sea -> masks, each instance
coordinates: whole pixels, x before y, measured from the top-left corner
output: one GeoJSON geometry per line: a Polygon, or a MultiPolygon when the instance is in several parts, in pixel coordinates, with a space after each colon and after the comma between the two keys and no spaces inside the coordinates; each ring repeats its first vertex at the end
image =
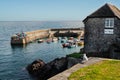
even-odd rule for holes
{"type": "Polygon", "coordinates": [[[51,61],[55,59],[56,58],[64,57],[68,54],[75,52],[79,52],[81,47],[72,48],[70,49],[66,48],[62,48],[62,46],[60,42],[54,42],[49,44],[45,43],[39,43],[36,41],[32,43],[26,44],[28,45],[16,46],[11,46],[10,42],[11,38],[12,35],[20,32],[24,32],[36,30],[42,29],[59,28],[77,28],[84,27],[82,21],[0,21],[0,80],[34,80],[28,73],[26,69],[26,66],[31,63],[35,60],[37,59],[41,59],[46,63],[51,61]]]}

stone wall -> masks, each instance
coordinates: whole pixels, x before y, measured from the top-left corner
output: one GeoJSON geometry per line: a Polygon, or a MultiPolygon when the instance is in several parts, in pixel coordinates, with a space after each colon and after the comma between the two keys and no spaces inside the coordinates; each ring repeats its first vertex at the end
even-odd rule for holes
{"type": "Polygon", "coordinates": [[[81,34],[78,33],[68,32],[63,33],[58,32],[54,33],[54,36],[57,37],[67,37],[65,36],[70,37],[77,37],[81,34]]]}
{"type": "Polygon", "coordinates": [[[116,37],[120,37],[120,19],[116,18],[115,19],[115,24],[114,22],[115,28],[114,29],[115,31],[114,32],[116,35],[116,37]]]}
{"type": "MultiPolygon", "coordinates": [[[[48,37],[49,35],[49,30],[35,30],[37,31],[24,32],[24,35],[26,36],[22,37],[16,35],[11,37],[11,44],[24,44],[28,43],[37,39],[44,38],[48,37]]],[[[23,33],[18,33],[21,34],[23,33]]]]}
{"type": "Polygon", "coordinates": [[[104,34],[105,24],[105,18],[88,18],[88,19],[85,23],[85,42],[84,51],[87,53],[97,53],[106,52],[109,48],[111,44],[112,46],[113,42],[114,44],[116,40],[115,40],[118,36],[119,33],[120,35],[120,19],[119,21],[116,17],[115,19],[114,34],[104,34]]]}
{"type": "Polygon", "coordinates": [[[28,42],[33,41],[37,39],[44,38],[49,36],[49,30],[35,30],[37,31],[26,32],[25,34],[27,35],[25,39],[26,39],[26,43],[30,43],[28,42]]]}
{"type": "Polygon", "coordinates": [[[74,30],[72,31],[79,30],[83,30],[85,28],[82,27],[80,28],[61,28],[49,29],[52,31],[63,31],[74,30]]]}

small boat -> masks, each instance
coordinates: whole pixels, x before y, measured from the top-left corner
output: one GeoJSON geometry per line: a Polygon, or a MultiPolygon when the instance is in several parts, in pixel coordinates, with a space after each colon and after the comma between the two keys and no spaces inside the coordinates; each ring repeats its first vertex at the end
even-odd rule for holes
{"type": "Polygon", "coordinates": [[[67,43],[62,44],[63,48],[68,47],[66,48],[70,48],[77,47],[76,43],[67,42],[67,43]]]}
{"type": "Polygon", "coordinates": [[[62,38],[61,43],[65,43],[66,41],[67,40],[63,39],[62,38]]]}
{"type": "Polygon", "coordinates": [[[72,40],[67,40],[68,43],[74,43],[74,41],[72,40]]]}
{"type": "Polygon", "coordinates": [[[72,48],[77,47],[76,43],[69,43],[68,48],[72,48]]]}
{"type": "Polygon", "coordinates": [[[75,39],[74,38],[74,42],[79,42],[81,40],[75,39]]]}
{"type": "Polygon", "coordinates": [[[69,37],[69,40],[74,40],[74,37],[69,37]]]}
{"type": "Polygon", "coordinates": [[[82,41],[81,41],[77,43],[79,47],[80,46],[84,46],[84,42],[82,41]]]}
{"type": "Polygon", "coordinates": [[[37,41],[39,42],[37,43],[41,43],[45,42],[41,39],[37,41]]]}
{"type": "Polygon", "coordinates": [[[62,37],[62,39],[67,39],[67,37],[62,37]]]}
{"type": "Polygon", "coordinates": [[[72,48],[76,47],[76,45],[69,45],[68,48],[72,48]]]}
{"type": "Polygon", "coordinates": [[[50,41],[47,41],[48,44],[50,44],[50,41]]]}
{"type": "Polygon", "coordinates": [[[54,42],[58,41],[58,38],[54,38],[53,37],[52,42],[54,42]]]}
{"type": "Polygon", "coordinates": [[[63,48],[70,46],[69,45],[69,43],[66,43],[62,44],[63,48]]]}
{"type": "Polygon", "coordinates": [[[64,43],[64,40],[61,40],[61,43],[64,43]]]}
{"type": "Polygon", "coordinates": [[[45,41],[49,44],[51,41],[52,43],[52,39],[50,39],[52,38],[48,39],[45,41]]]}
{"type": "Polygon", "coordinates": [[[61,40],[61,37],[58,37],[58,40],[61,40]]]}

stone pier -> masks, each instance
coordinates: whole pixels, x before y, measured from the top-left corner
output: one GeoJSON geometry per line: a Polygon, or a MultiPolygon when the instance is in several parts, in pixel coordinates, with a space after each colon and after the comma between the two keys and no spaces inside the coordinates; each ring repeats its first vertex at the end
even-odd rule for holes
{"type": "Polygon", "coordinates": [[[56,29],[49,29],[39,30],[27,32],[18,33],[12,36],[11,39],[11,44],[26,44],[35,40],[45,38],[60,37],[78,37],[83,36],[83,31],[84,33],[83,29],[79,28],[60,28],[56,29]]]}

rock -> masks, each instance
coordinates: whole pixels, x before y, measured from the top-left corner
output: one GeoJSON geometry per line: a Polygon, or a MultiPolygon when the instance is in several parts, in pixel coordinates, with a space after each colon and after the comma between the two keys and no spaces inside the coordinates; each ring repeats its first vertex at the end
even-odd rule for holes
{"type": "Polygon", "coordinates": [[[27,66],[27,69],[30,74],[34,77],[38,78],[40,80],[46,80],[51,77],[67,69],[68,68],[69,68],[74,65],[82,61],[80,60],[82,59],[68,57],[64,57],[62,58],[57,58],[54,60],[46,64],[41,60],[39,59],[40,60],[35,60],[34,62],[27,66]]]}
{"type": "Polygon", "coordinates": [[[42,60],[38,59],[39,60],[36,60],[27,66],[27,68],[26,68],[30,74],[35,75],[37,74],[39,69],[43,68],[45,65],[45,64],[42,60]]]}
{"type": "Polygon", "coordinates": [[[69,68],[78,63],[81,63],[82,59],[70,57],[67,58],[68,62],[67,68],[69,68]]]}
{"type": "Polygon", "coordinates": [[[52,67],[51,72],[51,76],[53,76],[67,69],[67,59],[65,58],[59,58],[61,59],[58,58],[54,60],[47,64],[50,65],[52,67]]]}
{"type": "Polygon", "coordinates": [[[48,64],[47,63],[44,67],[38,70],[37,76],[34,76],[39,79],[37,80],[46,80],[52,76],[51,71],[52,73],[52,66],[51,66],[48,64]]]}
{"type": "Polygon", "coordinates": [[[63,58],[58,59],[60,58],[58,58],[47,64],[50,64],[55,70],[59,71],[60,69],[60,71],[67,68],[67,59],[63,57],[63,58]]]}
{"type": "Polygon", "coordinates": [[[27,69],[30,74],[35,77],[39,78],[39,80],[46,80],[51,77],[55,75],[60,72],[65,71],[63,70],[67,69],[67,59],[65,58],[59,58],[61,59],[58,58],[46,64],[41,60],[36,60],[31,64],[27,66],[27,69]]]}

